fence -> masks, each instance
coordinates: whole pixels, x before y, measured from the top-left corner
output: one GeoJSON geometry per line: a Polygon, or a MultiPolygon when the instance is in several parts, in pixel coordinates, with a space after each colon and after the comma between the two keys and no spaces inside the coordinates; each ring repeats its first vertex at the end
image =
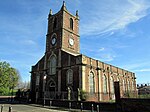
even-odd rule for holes
{"type": "MultiPolygon", "coordinates": [[[[115,93],[108,93],[110,92],[104,93],[100,92],[98,93],[97,91],[97,93],[81,92],[79,96],[78,92],[73,91],[73,92],[70,93],[70,97],[69,100],[74,101],[97,101],[110,102],[114,102],[115,100],[115,93]]],[[[64,91],[60,92],[53,92],[45,91],[45,98],[47,99],[51,99],[49,100],[55,99],[68,100],[68,94],[69,96],[68,92],[64,91]]]]}
{"type": "Polygon", "coordinates": [[[87,101],[89,102],[83,101],[77,101],[61,100],[48,100],[48,98],[45,102],[46,107],[47,106],[50,106],[50,108],[53,106],[60,107],[64,107],[70,109],[80,109],[81,111],[86,110],[91,110],[91,112],[95,112],[96,111],[98,112],[103,111],[107,111],[116,112],[116,103],[111,103],[113,102],[108,103],[104,102],[97,102],[87,101]]]}
{"type": "MultiPolygon", "coordinates": [[[[45,91],[45,98],[48,99],[58,99],[67,100],[68,98],[68,92],[64,91],[60,92],[53,92],[45,91]]],[[[77,92],[74,91],[70,93],[70,100],[77,100],[78,97],[77,92]]]]}

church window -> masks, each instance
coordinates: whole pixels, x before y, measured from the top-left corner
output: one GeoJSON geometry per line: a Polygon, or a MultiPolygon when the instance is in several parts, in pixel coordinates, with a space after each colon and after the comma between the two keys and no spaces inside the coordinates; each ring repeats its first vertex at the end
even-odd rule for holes
{"type": "Polygon", "coordinates": [[[56,29],[57,25],[57,18],[54,19],[53,30],[56,29]]]}
{"type": "Polygon", "coordinates": [[[109,71],[109,67],[107,67],[107,71],[109,71]]]}
{"type": "Polygon", "coordinates": [[[128,81],[128,91],[130,91],[130,81],[128,81]]]}
{"type": "Polygon", "coordinates": [[[73,29],[73,20],[74,19],[70,18],[70,29],[74,30],[73,29]]]}
{"type": "Polygon", "coordinates": [[[122,83],[123,91],[125,91],[125,80],[123,78],[122,83]]]}
{"type": "Polygon", "coordinates": [[[67,72],[67,84],[72,84],[73,82],[73,72],[70,68],[67,72]]]}
{"type": "Polygon", "coordinates": [[[134,82],[132,80],[131,83],[132,91],[134,91],[134,82]]]}
{"type": "Polygon", "coordinates": [[[56,74],[56,58],[53,54],[50,58],[49,68],[50,66],[49,70],[50,68],[50,73],[51,75],[56,74]]]}
{"type": "Polygon", "coordinates": [[[103,92],[106,93],[107,93],[107,78],[105,74],[103,76],[103,92]]]}
{"type": "Polygon", "coordinates": [[[94,76],[94,73],[92,72],[90,72],[89,79],[89,91],[90,93],[94,93],[95,91],[94,76]]]}
{"type": "Polygon", "coordinates": [[[111,92],[112,93],[114,93],[114,80],[112,76],[111,75],[110,80],[111,92]]]}
{"type": "Polygon", "coordinates": [[[39,85],[40,77],[38,74],[36,77],[36,85],[39,85]]]}

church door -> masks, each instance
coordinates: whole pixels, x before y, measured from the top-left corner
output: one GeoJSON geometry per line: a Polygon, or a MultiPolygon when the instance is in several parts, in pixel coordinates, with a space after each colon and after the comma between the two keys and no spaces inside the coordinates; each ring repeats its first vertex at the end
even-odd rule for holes
{"type": "Polygon", "coordinates": [[[55,82],[51,80],[51,82],[50,80],[47,86],[47,94],[48,92],[47,97],[51,99],[55,99],[56,97],[56,86],[55,82]]]}

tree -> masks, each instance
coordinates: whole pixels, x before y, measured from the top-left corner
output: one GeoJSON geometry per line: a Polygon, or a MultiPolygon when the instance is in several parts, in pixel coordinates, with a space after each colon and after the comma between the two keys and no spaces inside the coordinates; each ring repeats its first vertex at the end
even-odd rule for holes
{"type": "Polygon", "coordinates": [[[19,76],[19,72],[14,68],[10,66],[10,64],[5,61],[4,62],[0,62],[0,93],[3,95],[9,94],[12,89],[14,89],[14,87],[18,84],[19,76]]]}
{"type": "Polygon", "coordinates": [[[26,81],[28,82],[20,80],[19,79],[18,84],[16,88],[17,89],[22,89],[20,90],[25,89],[30,89],[30,81],[26,81]]]}

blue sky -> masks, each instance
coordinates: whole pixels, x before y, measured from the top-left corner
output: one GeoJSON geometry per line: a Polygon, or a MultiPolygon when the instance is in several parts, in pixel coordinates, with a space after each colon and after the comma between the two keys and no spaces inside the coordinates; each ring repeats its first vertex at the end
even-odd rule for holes
{"type": "MultiPolygon", "coordinates": [[[[90,1],[84,0],[66,0],[66,4],[67,8],[71,13],[75,14],[76,10],[79,10],[80,22],[80,49],[81,53],[99,60],[131,71],[136,73],[137,83],[150,83],[150,48],[149,50],[150,42],[150,1],[148,0],[94,0],[90,1]]],[[[35,64],[45,53],[45,48],[47,28],[47,19],[50,8],[55,13],[59,11],[62,5],[62,0],[3,0],[0,4],[0,61],[6,61],[10,63],[14,67],[18,69],[21,75],[23,81],[30,81],[30,74],[31,66],[35,64]]]]}

